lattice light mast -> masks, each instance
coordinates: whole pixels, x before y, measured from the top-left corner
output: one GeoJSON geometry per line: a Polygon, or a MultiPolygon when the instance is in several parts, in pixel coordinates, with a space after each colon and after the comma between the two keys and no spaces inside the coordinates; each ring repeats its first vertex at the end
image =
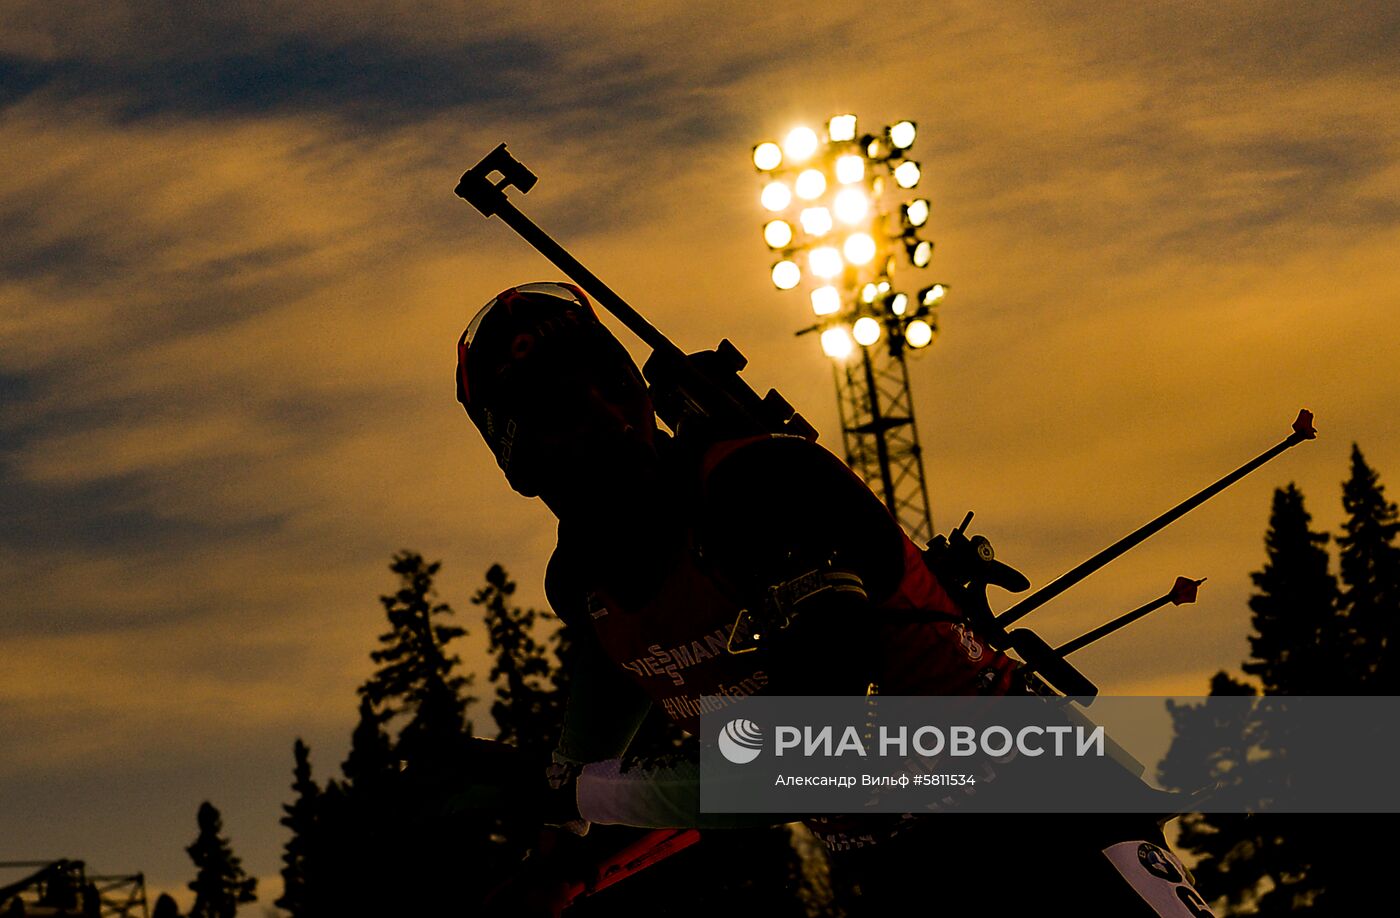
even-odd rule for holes
{"type": "Polygon", "coordinates": [[[948,290],[945,284],[926,285],[911,293],[897,289],[894,278],[897,266],[928,267],[934,244],[918,235],[929,219],[929,202],[922,198],[904,199],[920,183],[920,166],[907,156],[917,133],[915,123],[901,120],[876,134],[858,133],[855,115],[842,114],[828,120],[824,138],[809,127],[794,128],[781,143],[766,140],[753,148],[753,163],[765,182],[759,200],[770,216],[763,229],[763,239],[777,258],[770,275],[777,289],[806,291],[817,322],[797,333],[818,333],[823,352],[832,359],[847,463],[872,487],[918,545],[927,544],[934,534],[906,362],[906,351],[926,348],[937,334],[936,309],[948,290]]]}

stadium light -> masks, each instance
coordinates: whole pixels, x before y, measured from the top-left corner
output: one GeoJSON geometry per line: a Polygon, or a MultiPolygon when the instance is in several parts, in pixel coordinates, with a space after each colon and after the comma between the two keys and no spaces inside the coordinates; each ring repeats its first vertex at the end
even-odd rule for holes
{"type": "Polygon", "coordinates": [[[782,151],[776,143],[770,142],[765,142],[757,145],[753,151],[753,161],[756,168],[765,172],[771,171],[779,167],[782,162],[782,151]]]}
{"type": "Polygon", "coordinates": [[[911,239],[906,243],[910,261],[915,267],[922,268],[926,267],[931,260],[933,245],[931,241],[911,239]]]}
{"type": "Polygon", "coordinates": [[[805,233],[814,237],[820,237],[831,231],[833,224],[831,213],[826,207],[810,207],[802,210],[799,216],[799,220],[805,233]]]}
{"type": "Polygon", "coordinates": [[[827,356],[839,360],[844,359],[850,355],[853,349],[853,345],[847,329],[843,326],[834,326],[823,331],[820,338],[823,351],[827,356]]]}
{"type": "Polygon", "coordinates": [[[875,241],[870,235],[863,233],[854,233],[845,240],[842,250],[847,261],[855,265],[864,265],[873,260],[877,249],[875,241]]]}
{"type": "Polygon", "coordinates": [[[782,260],[773,265],[771,272],[772,281],[779,290],[787,290],[795,288],[801,281],[801,271],[799,266],[791,260],[782,260]]]}
{"type": "Polygon", "coordinates": [[[852,114],[844,114],[832,117],[828,122],[828,139],[833,142],[847,142],[855,139],[857,118],[852,114]]]}
{"type": "Polygon", "coordinates": [[[834,208],[837,218],[849,225],[854,225],[864,221],[869,211],[870,202],[863,191],[857,188],[846,188],[836,194],[834,202],[834,208]]]}
{"type": "Polygon", "coordinates": [[[752,162],[764,180],[759,201],[771,216],[763,225],[764,242],[781,259],[770,266],[772,282],[780,291],[805,287],[821,333],[832,332],[822,350],[846,355],[856,342],[868,348],[887,338],[892,355],[906,344],[915,347],[926,330],[932,341],[930,310],[944,298],[945,285],[922,286],[917,294],[896,292],[890,283],[896,272],[926,268],[932,260],[933,243],[914,234],[930,221],[930,202],[925,198],[888,201],[894,191],[916,187],[922,179],[921,167],[907,155],[919,133],[914,120],[898,120],[883,128],[859,133],[855,114],[837,114],[827,119],[824,134],[804,126],[794,127],[779,141],[765,140],[752,146],[752,162]],[[846,231],[840,236],[832,235],[838,226],[846,231]]]}
{"type": "Polygon", "coordinates": [[[879,321],[869,316],[863,316],[854,323],[851,334],[857,343],[864,347],[868,347],[874,344],[880,339],[881,327],[879,321]]]}
{"type": "Polygon", "coordinates": [[[789,245],[793,238],[792,226],[784,220],[778,219],[765,224],[764,237],[771,249],[782,249],[789,245]]]}
{"type": "Polygon", "coordinates": [[[925,321],[921,319],[916,319],[909,322],[905,330],[905,340],[912,348],[923,348],[931,342],[933,335],[932,327],[925,321]]]}
{"type": "Polygon", "coordinates": [[[840,311],[841,303],[840,293],[833,285],[824,285],[813,290],[810,297],[814,314],[818,316],[824,316],[833,315],[840,311]]]}
{"type": "Polygon", "coordinates": [[[905,120],[896,123],[889,128],[889,137],[891,145],[897,150],[904,150],[912,146],[916,133],[916,127],[913,122],[905,120]]]}
{"type": "Polygon", "coordinates": [[[792,198],[792,191],[786,184],[780,181],[774,181],[766,185],[761,194],[760,200],[764,208],[772,212],[780,212],[784,210],[790,205],[792,198]]]}
{"type": "Polygon", "coordinates": [[[918,185],[921,175],[919,164],[911,160],[904,160],[896,166],[893,173],[896,182],[902,189],[912,189],[918,185]]]}
{"type": "Polygon", "coordinates": [[[783,153],[791,160],[796,163],[804,162],[816,152],[819,141],[814,131],[806,126],[795,128],[788,134],[783,143],[783,153]]]}
{"type": "Polygon", "coordinates": [[[929,218],[929,202],[925,199],[916,199],[901,206],[902,216],[907,225],[914,228],[923,227],[929,218]]]}

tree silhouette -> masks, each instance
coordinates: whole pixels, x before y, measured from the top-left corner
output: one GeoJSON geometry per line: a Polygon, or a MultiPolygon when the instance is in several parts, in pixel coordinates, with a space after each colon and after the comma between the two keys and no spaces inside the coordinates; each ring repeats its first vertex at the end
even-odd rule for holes
{"type": "Polygon", "coordinates": [[[1259,678],[1265,694],[1325,695],[1338,686],[1338,661],[1345,657],[1346,637],[1338,612],[1338,585],[1329,570],[1329,558],[1325,547],[1330,538],[1326,533],[1313,531],[1302,493],[1292,484],[1275,492],[1266,540],[1267,561],[1263,569],[1250,575],[1257,591],[1249,600],[1255,634],[1249,638],[1252,658],[1241,666],[1244,672],[1259,678]]]}
{"type": "Polygon", "coordinates": [[[157,899],[151,913],[151,918],[181,918],[177,904],[173,898],[167,893],[162,893],[157,899]]]}
{"type": "MultiPolygon", "coordinates": [[[[1178,704],[1168,699],[1167,708],[1174,722],[1175,739],[1158,768],[1158,778],[1164,787],[1191,791],[1223,782],[1227,789],[1238,788],[1246,775],[1251,754],[1258,754],[1257,722],[1246,713],[1236,717],[1230,706],[1178,704]]],[[[1201,892],[1209,898],[1223,898],[1231,908],[1253,901],[1266,872],[1263,859],[1256,855],[1270,845],[1254,817],[1227,813],[1186,813],[1179,818],[1178,846],[1194,852],[1199,859],[1193,870],[1201,892]]],[[[1220,671],[1211,680],[1209,696],[1256,696],[1257,689],[1220,671]]]]}
{"type": "Polygon", "coordinates": [[[187,885],[197,896],[188,918],[234,918],[239,904],[256,901],[256,879],[247,877],[242,868],[240,859],[233,854],[229,840],[222,836],[221,814],[210,802],[206,801],[200,805],[197,816],[199,833],[195,841],[186,849],[197,870],[196,878],[187,885]]]}
{"type": "Polygon", "coordinates": [[[311,904],[307,870],[309,859],[314,857],[316,844],[319,840],[317,813],[322,792],[312,778],[308,747],[299,737],[294,743],[294,779],[291,786],[295,796],[293,803],[283,805],[284,815],[278,822],[292,832],[284,850],[282,871],[283,893],[273,904],[290,912],[293,918],[305,918],[316,911],[311,904]]]}
{"type": "MultiPolygon", "coordinates": [[[[1338,588],[1325,547],[1330,536],[1313,530],[1302,493],[1292,483],[1275,491],[1265,538],[1266,560],[1262,569],[1250,575],[1256,591],[1249,598],[1254,633],[1248,638],[1252,657],[1241,665],[1244,672],[1259,678],[1266,695],[1335,693],[1348,645],[1347,630],[1338,605],[1338,588]]],[[[1246,907],[1262,915],[1285,914],[1310,903],[1317,890],[1308,879],[1310,863],[1319,853],[1305,836],[1303,817],[1291,814],[1193,814],[1182,817],[1180,845],[1202,857],[1195,871],[1202,894],[1231,908],[1246,907]]],[[[1236,788],[1247,778],[1255,789],[1287,780],[1287,749],[1294,738],[1276,732],[1271,734],[1245,714],[1235,719],[1226,707],[1169,705],[1176,729],[1174,741],[1158,772],[1165,786],[1189,791],[1220,780],[1236,788]]],[[[1211,696],[1254,695],[1254,688],[1221,672],[1212,679],[1211,696]]]]}
{"type": "Polygon", "coordinates": [[[278,902],[297,918],[359,914],[433,914],[459,911],[474,874],[492,868],[482,854],[489,849],[489,825],[451,812],[446,802],[463,779],[465,747],[471,730],[464,713],[471,700],[461,692],[471,680],[458,672],[459,659],[449,651],[449,643],[467,631],[443,620],[453,614],[449,605],[435,601],[434,578],[441,564],[426,562],[420,554],[404,550],[393,556],[390,566],[398,581],[395,592],[378,597],[390,624],[369,656],[378,667],[358,690],[358,717],[340,780],[330,779],[322,790],[312,780],[304,746],[297,744],[293,803],[284,807],[292,836],[287,845],[284,898],[278,902]]]}
{"type": "Polygon", "coordinates": [[[391,628],[378,637],[379,648],[369,655],[379,668],[360,688],[360,715],[344,770],[347,783],[330,803],[342,811],[334,816],[340,827],[338,864],[356,875],[344,881],[357,888],[358,901],[344,906],[393,913],[445,913],[461,909],[471,875],[490,870],[490,824],[480,817],[453,812],[450,802],[469,772],[469,741],[472,728],[464,713],[473,699],[463,693],[471,678],[458,672],[461,660],[450,651],[449,643],[466,635],[466,629],[447,622],[454,613],[448,604],[436,601],[434,581],[441,562],[427,563],[419,553],[403,550],[395,555],[389,569],[400,578],[397,591],[379,598],[391,628]]]}
{"type": "Polygon", "coordinates": [[[1346,516],[1338,542],[1342,585],[1341,604],[1354,635],[1350,650],[1353,659],[1351,669],[1357,678],[1359,691],[1390,695],[1400,690],[1400,676],[1395,661],[1397,630],[1400,626],[1400,548],[1396,543],[1400,528],[1396,504],[1386,500],[1378,474],[1368,466],[1358,446],[1353,444],[1351,455],[1351,474],[1343,486],[1343,506],[1346,516]]]}
{"type": "Polygon", "coordinates": [[[342,765],[342,772],[349,787],[367,796],[380,792],[398,769],[398,760],[394,752],[393,743],[384,728],[385,716],[376,712],[370,699],[362,695],[359,705],[359,718],[352,733],[350,749],[347,758],[342,765]]]}
{"type": "MultiPolygon", "coordinates": [[[[1343,483],[1342,500],[1345,516],[1338,543],[1342,588],[1339,604],[1349,631],[1345,654],[1346,693],[1364,694],[1394,694],[1397,670],[1395,632],[1400,616],[1400,548],[1395,544],[1400,530],[1396,505],[1386,500],[1378,475],[1366,462],[1357,444],[1352,445],[1349,479],[1343,483]]],[[[1310,850],[1308,883],[1315,891],[1312,905],[1321,914],[1364,914],[1375,910],[1376,889],[1390,870],[1386,849],[1371,840],[1385,831],[1379,817],[1367,813],[1299,817],[1298,837],[1310,850]]]]}
{"type": "Polygon", "coordinates": [[[372,652],[370,658],[381,666],[358,690],[388,722],[407,715],[409,719],[396,741],[400,757],[412,765],[416,757],[430,762],[444,738],[471,733],[465,718],[466,707],[475,699],[462,693],[471,679],[456,672],[461,660],[447,652],[447,643],[466,634],[465,628],[438,621],[454,614],[449,605],[432,600],[436,593],[432,580],[440,568],[440,562],[427,563],[419,553],[403,550],[395,555],[389,569],[401,578],[397,592],[379,597],[390,623],[390,630],[379,636],[380,649],[372,652]]]}
{"type": "MultiPolygon", "coordinates": [[[[488,679],[496,688],[491,714],[498,730],[497,739],[520,747],[526,754],[526,759],[546,764],[563,722],[567,672],[535,633],[539,615],[534,609],[522,609],[509,603],[517,587],[498,563],[490,567],[485,576],[486,583],[472,598],[472,603],[482,607],[493,664],[488,679]]],[[[553,636],[555,643],[567,642],[567,628],[563,628],[553,636]]]]}
{"type": "MultiPolygon", "coordinates": [[[[293,833],[286,849],[284,896],[277,902],[298,918],[360,914],[465,914],[538,840],[539,826],[522,807],[480,812],[460,805],[467,787],[500,772],[500,758],[471,737],[463,688],[471,682],[447,647],[467,630],[441,621],[452,609],[434,600],[433,580],[440,566],[406,550],[395,555],[390,569],[400,578],[397,592],[379,598],[391,625],[370,657],[379,668],[358,690],[359,710],[341,780],[332,779],[320,790],[310,776],[309,753],[299,741],[294,748],[294,796],[282,821],[293,833]]],[[[708,833],[705,840],[672,859],[573,907],[580,918],[646,909],[650,915],[711,915],[743,896],[775,917],[804,914],[796,892],[797,857],[785,829],[708,833]],[[674,890],[706,875],[705,894],[675,897],[674,890]]],[[[520,748],[522,779],[532,771],[541,778],[562,727],[576,645],[567,626],[547,631],[542,614],[512,604],[516,587],[500,564],[492,566],[471,602],[481,609],[493,662],[489,677],[493,687],[492,716],[499,728],[498,741],[520,748]]],[[[674,724],[658,714],[637,731],[630,762],[676,750],[681,735],[674,724]]],[[[579,855],[603,857],[646,831],[622,826],[595,826],[579,843],[579,855]]]]}
{"type": "MultiPolygon", "coordinates": [[[[1313,531],[1301,492],[1292,484],[1275,492],[1266,540],[1266,565],[1253,575],[1251,657],[1241,668],[1259,678],[1267,695],[1390,694],[1397,667],[1395,630],[1400,619],[1400,517],[1358,447],[1353,443],[1350,475],[1341,492],[1346,519],[1338,539],[1341,587],[1329,570],[1328,534],[1313,531]]],[[[1203,894],[1251,914],[1280,915],[1306,909],[1321,914],[1360,914],[1374,910],[1375,888],[1386,872],[1385,853],[1370,841],[1380,828],[1367,814],[1192,814],[1182,817],[1179,844],[1200,856],[1195,871],[1203,894]]],[[[1290,734],[1279,720],[1268,733],[1255,721],[1229,719],[1220,709],[1169,705],[1178,733],[1159,773],[1164,785],[1185,789],[1217,781],[1238,786],[1242,775],[1275,788],[1290,780],[1293,769],[1285,750],[1311,740],[1290,734]]],[[[1212,681],[1211,695],[1246,694],[1256,690],[1219,672],[1212,681]]]]}

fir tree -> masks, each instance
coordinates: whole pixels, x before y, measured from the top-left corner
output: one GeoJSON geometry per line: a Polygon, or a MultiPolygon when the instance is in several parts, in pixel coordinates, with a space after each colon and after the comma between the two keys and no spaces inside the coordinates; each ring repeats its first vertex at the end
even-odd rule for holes
{"type": "Polygon", "coordinates": [[[465,629],[449,622],[454,610],[436,599],[434,580],[441,563],[427,563],[420,554],[405,550],[394,555],[389,569],[399,578],[397,591],[379,598],[390,624],[370,657],[379,667],[359,689],[360,714],[343,771],[346,783],[328,785],[322,810],[330,835],[336,885],[355,890],[348,898],[339,888],[327,914],[358,913],[409,914],[447,914],[459,909],[478,871],[489,876],[490,825],[479,818],[452,812],[450,803],[466,775],[471,726],[464,713],[473,699],[463,693],[471,678],[458,672],[461,660],[450,652],[450,642],[467,634],[465,629]]]}
{"type": "Polygon", "coordinates": [[[356,725],[352,733],[350,750],[341,768],[344,781],[329,781],[320,801],[318,818],[324,843],[309,871],[314,879],[313,895],[318,904],[317,915],[340,915],[363,909],[368,913],[392,913],[399,879],[414,877],[413,867],[405,852],[406,818],[403,806],[405,780],[392,741],[384,727],[387,715],[376,712],[369,698],[361,694],[356,725]],[[387,877],[394,877],[396,882],[384,882],[387,877]]]}
{"type": "Polygon", "coordinates": [[[1400,669],[1396,662],[1397,629],[1400,625],[1400,547],[1396,543],[1400,525],[1396,503],[1387,501],[1377,472],[1368,466],[1357,444],[1352,444],[1350,476],[1343,486],[1343,508],[1346,515],[1338,542],[1342,589],[1341,602],[1353,639],[1349,648],[1357,692],[1393,695],[1400,689],[1400,669]]]}
{"type": "MultiPolygon", "coordinates": [[[[1261,679],[1265,695],[1324,695],[1345,693],[1356,681],[1347,670],[1351,643],[1348,626],[1341,611],[1339,589],[1327,554],[1328,534],[1313,530],[1302,494],[1293,483],[1275,492],[1265,543],[1267,560],[1263,569],[1250,575],[1257,591],[1249,600],[1255,633],[1250,639],[1252,657],[1241,669],[1261,679]]],[[[1216,823],[1223,833],[1235,826],[1246,842],[1233,881],[1242,882],[1254,873],[1269,880],[1256,902],[1261,915],[1281,915],[1310,905],[1318,893],[1318,879],[1313,869],[1319,860],[1335,856],[1324,839],[1338,826],[1334,818],[1323,815],[1263,814],[1241,821],[1238,817],[1216,823]]],[[[1288,747],[1307,740],[1282,731],[1276,719],[1276,734],[1260,738],[1248,766],[1257,785],[1276,786],[1289,782],[1288,747]]]]}
{"type": "Polygon", "coordinates": [[[410,719],[398,735],[397,752],[405,763],[422,767],[450,750],[458,738],[471,732],[464,711],[474,699],[462,693],[471,679],[456,672],[461,659],[447,653],[446,644],[466,634],[466,629],[440,621],[454,614],[449,604],[436,602],[433,581],[441,562],[426,563],[420,554],[404,550],[395,555],[390,568],[401,580],[396,593],[379,597],[390,623],[390,630],[378,638],[381,648],[371,653],[371,659],[381,667],[358,690],[387,722],[406,716],[410,719]]]}
{"type": "Polygon", "coordinates": [[[167,893],[161,893],[155,903],[151,914],[151,918],[181,918],[177,904],[173,898],[167,893]]]}
{"type": "MultiPolygon", "coordinates": [[[[1227,791],[1239,787],[1249,768],[1249,759],[1258,749],[1258,725],[1245,708],[1211,702],[1198,705],[1178,704],[1168,699],[1167,708],[1173,719],[1175,734],[1171,747],[1158,767],[1158,778],[1164,787],[1189,792],[1219,784],[1227,791]]],[[[1270,844],[1254,818],[1232,813],[1188,813],[1180,817],[1177,844],[1199,858],[1193,869],[1199,890],[1210,899],[1223,899],[1231,910],[1256,902],[1261,881],[1267,873],[1263,859],[1257,855],[1270,844]]],[[[1254,697],[1257,689],[1220,671],[1211,680],[1209,695],[1215,697],[1254,697]]]]}
{"type": "Polygon", "coordinates": [[[378,894],[374,880],[380,868],[376,863],[381,823],[372,813],[365,793],[353,798],[344,782],[331,778],[317,796],[313,840],[305,852],[303,899],[304,913],[295,918],[330,918],[341,915],[363,913],[360,909],[378,894]]]}
{"type": "Polygon", "coordinates": [[[308,861],[316,856],[317,828],[317,813],[322,792],[312,778],[308,747],[299,737],[294,743],[294,780],[291,786],[295,797],[292,803],[283,805],[284,814],[279,823],[291,831],[291,836],[285,846],[283,857],[283,893],[273,904],[290,912],[293,918],[307,918],[315,912],[310,904],[308,892],[308,861]]]}
{"type": "Polygon", "coordinates": [[[1338,616],[1338,586],[1330,570],[1326,546],[1330,538],[1326,533],[1313,531],[1302,493],[1291,484],[1275,491],[1266,542],[1267,559],[1263,569],[1250,575],[1257,591],[1249,600],[1255,634],[1249,638],[1252,659],[1242,664],[1243,671],[1260,679],[1264,693],[1311,695],[1335,693],[1338,683],[1337,661],[1345,652],[1345,631],[1338,616]]]}
{"type": "Polygon", "coordinates": [[[552,659],[548,646],[536,638],[535,631],[539,616],[536,611],[511,605],[509,601],[517,588],[500,565],[493,565],[486,573],[486,583],[470,601],[482,607],[488,632],[489,648],[495,657],[488,679],[496,688],[490,713],[498,728],[497,740],[520,746],[530,759],[546,762],[562,727],[567,672],[552,659]]]}
{"type": "Polygon", "coordinates": [[[376,712],[372,703],[368,697],[362,696],[359,705],[359,716],[351,738],[351,745],[347,758],[342,764],[342,772],[350,789],[365,794],[373,794],[382,788],[398,768],[398,760],[395,755],[392,742],[384,729],[384,716],[376,712]]]}
{"type": "MultiPolygon", "coordinates": [[[[1396,686],[1395,633],[1400,617],[1400,516],[1358,447],[1353,443],[1350,476],[1343,486],[1344,525],[1338,539],[1341,588],[1329,570],[1326,533],[1314,532],[1300,492],[1292,485],[1275,492],[1266,540],[1267,560],[1263,569],[1253,574],[1251,657],[1242,668],[1260,679],[1268,695],[1392,694],[1396,686]]],[[[1280,915],[1304,909],[1327,914],[1365,913],[1373,909],[1373,890],[1385,867],[1385,852],[1369,841],[1379,827],[1363,814],[1270,814],[1254,816],[1193,814],[1183,817],[1180,844],[1199,855],[1196,871],[1201,891],[1234,907],[1247,906],[1251,914],[1280,915]]],[[[1172,709],[1179,735],[1162,767],[1162,782],[1175,787],[1199,786],[1203,779],[1237,783],[1241,774],[1256,781],[1287,781],[1294,772],[1286,749],[1299,744],[1317,744],[1317,738],[1280,734],[1281,720],[1268,736],[1253,722],[1227,722],[1192,707],[1172,709]]],[[[1212,683],[1212,695],[1251,690],[1220,673],[1212,683]]]]}
{"type": "MultiPolygon", "coordinates": [[[[1252,657],[1241,665],[1244,672],[1259,679],[1265,695],[1316,695],[1342,692],[1350,638],[1340,609],[1338,584],[1329,569],[1328,534],[1312,530],[1302,493],[1292,484],[1275,491],[1265,538],[1266,560],[1262,569],[1250,575],[1256,590],[1249,600],[1254,631],[1249,640],[1252,657]]],[[[1299,815],[1194,814],[1182,818],[1181,846],[1201,857],[1196,873],[1201,893],[1232,908],[1245,907],[1260,915],[1280,915],[1311,904],[1319,888],[1310,868],[1326,854],[1314,837],[1327,827],[1299,815]]],[[[1227,707],[1170,707],[1178,733],[1160,771],[1165,785],[1188,791],[1219,781],[1236,788],[1246,779],[1255,793],[1288,780],[1288,746],[1301,738],[1265,731],[1247,715],[1231,716],[1227,707]]],[[[1220,673],[1212,680],[1211,695],[1252,695],[1254,688],[1220,673]]]]}
{"type": "MultiPolygon", "coordinates": [[[[1345,687],[1336,693],[1394,694],[1396,688],[1395,631],[1400,615],[1400,551],[1395,542],[1400,529],[1396,505],[1386,500],[1378,475],[1367,463],[1357,444],[1352,445],[1349,479],[1343,483],[1342,502],[1345,516],[1338,542],[1342,590],[1340,600],[1349,639],[1345,647],[1345,687]]],[[[1386,828],[1379,817],[1366,813],[1294,817],[1300,838],[1313,849],[1308,879],[1314,909],[1323,914],[1365,914],[1374,910],[1375,890],[1389,869],[1387,849],[1373,842],[1386,828]]]]}
{"type": "Polygon", "coordinates": [[[199,833],[195,841],[186,849],[197,870],[196,878],[187,885],[197,896],[188,918],[234,918],[239,904],[256,901],[256,879],[247,877],[242,868],[240,859],[233,854],[229,840],[222,836],[221,814],[209,801],[201,803],[197,816],[199,833]]]}

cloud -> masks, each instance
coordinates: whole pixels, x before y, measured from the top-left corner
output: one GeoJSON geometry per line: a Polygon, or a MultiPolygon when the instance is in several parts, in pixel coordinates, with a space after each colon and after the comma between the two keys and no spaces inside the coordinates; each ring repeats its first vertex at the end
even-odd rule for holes
{"type": "Polygon", "coordinates": [[[354,122],[383,126],[415,121],[442,109],[505,104],[514,86],[536,68],[546,72],[557,68],[549,49],[526,41],[468,41],[454,48],[431,52],[398,48],[379,40],[361,38],[330,45],[309,36],[296,36],[265,47],[201,49],[182,58],[97,61],[79,58],[43,62],[16,56],[0,61],[0,71],[8,75],[8,102],[44,91],[51,100],[109,97],[118,119],[131,120],[331,111],[354,122]]]}
{"type": "Polygon", "coordinates": [[[498,3],[378,4],[380,15],[369,14],[365,4],[322,3],[312,16],[299,4],[280,4],[285,16],[270,16],[266,4],[232,3],[216,9],[178,4],[106,3],[86,17],[26,4],[10,16],[11,39],[0,47],[0,74],[7,76],[0,106],[28,98],[54,106],[76,101],[108,111],[119,122],[295,115],[335,117],[356,130],[383,131],[450,113],[469,122],[498,119],[547,125],[554,135],[606,146],[611,150],[648,148],[664,155],[731,131],[743,98],[739,84],[784,58],[819,53],[838,41],[847,17],[786,16],[783,29],[753,23],[745,40],[729,46],[695,41],[695,31],[715,15],[754,19],[753,13],[736,4],[709,4],[703,13],[686,4],[655,4],[622,20],[594,15],[586,4],[568,8],[498,3]],[[649,29],[646,43],[634,40],[642,29],[649,29]]]}

